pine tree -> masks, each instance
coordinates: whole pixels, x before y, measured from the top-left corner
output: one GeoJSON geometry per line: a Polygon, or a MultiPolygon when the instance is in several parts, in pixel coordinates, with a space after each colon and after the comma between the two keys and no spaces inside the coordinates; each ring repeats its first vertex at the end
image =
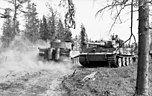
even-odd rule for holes
{"type": "Polygon", "coordinates": [[[82,23],[81,28],[80,36],[81,38],[81,43],[80,44],[81,50],[82,52],[85,48],[85,43],[86,39],[85,41],[86,37],[86,31],[84,25],[82,23]]]}
{"type": "Polygon", "coordinates": [[[49,33],[50,35],[49,40],[53,40],[56,39],[56,12],[52,9],[54,8],[50,8],[51,12],[51,15],[48,20],[49,20],[48,23],[49,29],[48,27],[49,33]]]}
{"type": "Polygon", "coordinates": [[[64,39],[65,35],[64,37],[65,31],[64,25],[61,20],[60,18],[59,21],[57,25],[57,39],[61,39],[59,40],[64,41],[64,39]]]}
{"type": "Polygon", "coordinates": [[[36,11],[36,6],[33,2],[32,5],[30,1],[28,1],[27,11],[28,11],[25,15],[26,23],[25,27],[26,25],[25,34],[26,38],[27,38],[32,42],[34,43],[38,38],[39,40],[38,26],[39,28],[39,20],[37,19],[37,15],[38,13],[36,11]]]}
{"type": "MultiPolygon", "coordinates": [[[[2,31],[3,29],[2,37],[3,38],[1,38],[3,43],[3,47],[8,47],[10,43],[14,38],[15,34],[14,36],[13,32],[12,28],[13,30],[12,24],[13,26],[12,18],[10,17],[9,18],[5,18],[3,25],[2,31]]],[[[9,9],[5,9],[5,14],[9,15],[10,16],[10,10],[9,9]]]]}
{"type": "Polygon", "coordinates": [[[64,37],[64,41],[66,41],[71,42],[72,40],[72,34],[70,29],[68,28],[65,29],[64,37]]]}
{"type": "MultiPolygon", "coordinates": [[[[15,11],[13,13],[13,26],[12,31],[13,29],[13,35],[18,35],[19,33],[19,31],[17,27],[19,23],[17,20],[17,16],[19,13],[17,12],[21,12],[24,13],[24,10],[23,12],[21,8],[23,8],[23,4],[31,0],[7,0],[5,1],[11,4],[13,4],[14,8],[11,9],[11,11],[15,11]]],[[[4,17],[2,18],[10,17],[10,15],[4,15],[4,17]]]]}
{"type": "Polygon", "coordinates": [[[40,29],[39,34],[40,32],[40,38],[45,41],[49,40],[50,35],[49,32],[46,18],[44,15],[43,18],[41,22],[40,23],[40,29]]]}

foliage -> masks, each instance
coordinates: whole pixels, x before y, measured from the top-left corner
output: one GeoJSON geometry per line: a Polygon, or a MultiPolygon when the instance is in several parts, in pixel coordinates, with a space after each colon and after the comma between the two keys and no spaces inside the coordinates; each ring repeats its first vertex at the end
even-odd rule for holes
{"type": "Polygon", "coordinates": [[[2,28],[3,32],[2,34],[3,34],[1,38],[3,43],[4,48],[5,47],[8,47],[10,43],[14,37],[12,36],[15,36],[11,34],[13,34],[12,27],[12,20],[10,18],[6,18],[3,24],[3,30],[2,28]]]}
{"type": "Polygon", "coordinates": [[[51,6],[49,6],[50,14],[51,15],[47,17],[49,18],[43,17],[42,23],[41,21],[40,26],[40,33],[41,39],[45,40],[46,42],[46,40],[53,41],[56,39],[60,39],[62,41],[71,41],[72,37],[72,34],[70,29],[66,26],[65,25],[62,21],[61,18],[57,17],[58,14],[56,10],[53,10],[55,9],[51,6]]]}
{"type": "Polygon", "coordinates": [[[50,35],[49,32],[46,18],[44,15],[43,18],[41,22],[40,23],[40,31],[39,29],[40,38],[45,41],[47,41],[48,40],[50,35]]]}
{"type": "Polygon", "coordinates": [[[81,37],[80,45],[82,52],[84,50],[86,43],[85,42],[87,41],[86,36],[87,38],[86,31],[86,30],[83,24],[81,26],[80,39],[81,37]]]}
{"type": "Polygon", "coordinates": [[[20,14],[16,12],[21,11],[22,5],[24,3],[28,1],[29,0],[7,0],[6,2],[13,4],[14,8],[1,8],[5,10],[5,13],[3,14],[1,13],[2,16],[0,17],[5,19],[3,26],[3,32],[2,41],[5,47],[9,46],[10,43],[20,31],[19,28],[19,21],[17,21],[17,15],[20,14]],[[14,11],[14,15],[13,13],[14,16],[10,16],[12,15],[10,14],[13,10],[14,11]]]}
{"type": "Polygon", "coordinates": [[[57,21],[56,17],[57,13],[52,7],[48,8],[50,9],[51,15],[48,19],[48,27],[49,33],[50,35],[49,40],[54,40],[56,37],[56,19],[57,21]]]}
{"type": "Polygon", "coordinates": [[[65,31],[64,37],[64,41],[72,41],[72,34],[70,29],[68,28],[66,28],[65,31]]]}
{"type": "Polygon", "coordinates": [[[64,37],[65,30],[63,22],[62,22],[60,18],[57,25],[57,39],[61,39],[59,40],[64,41],[64,39],[65,35],[64,37]]]}
{"type": "MultiPolygon", "coordinates": [[[[8,18],[5,18],[3,25],[3,29],[2,27],[3,32],[2,35],[3,33],[1,40],[2,38],[3,46],[4,47],[8,47],[11,42],[15,37],[16,34],[13,30],[15,26],[17,32],[21,31],[19,29],[19,23],[20,22],[16,21],[16,25],[14,26],[13,27],[13,22],[11,17],[8,18]]],[[[10,16],[10,9],[5,9],[5,14],[9,16],[10,16]]]]}
{"type": "MultiPolygon", "coordinates": [[[[25,12],[21,10],[23,9],[21,9],[23,6],[23,4],[31,0],[8,0],[6,1],[12,4],[13,4],[14,7],[15,8],[10,10],[15,12],[14,13],[13,16],[14,14],[13,19],[13,28],[14,34],[19,34],[18,31],[17,27],[15,26],[18,24],[19,24],[17,20],[17,16],[19,13],[17,12],[23,12],[23,13],[25,12]]],[[[3,15],[6,16],[8,15],[3,15]]],[[[9,16],[10,16],[10,15],[9,14],[9,16]]]]}
{"type": "Polygon", "coordinates": [[[81,33],[80,31],[81,39],[81,43],[82,45],[85,41],[85,30],[86,32],[84,25],[81,25],[81,33]]]}
{"type": "Polygon", "coordinates": [[[65,16],[65,24],[69,27],[67,28],[72,28],[72,26],[75,30],[76,24],[74,19],[75,15],[75,10],[74,5],[72,1],[73,0],[68,0],[68,10],[65,16]]]}
{"type": "Polygon", "coordinates": [[[32,5],[30,1],[28,3],[27,9],[27,13],[25,13],[26,26],[25,24],[26,27],[25,32],[26,39],[27,37],[31,42],[35,42],[39,37],[38,29],[39,25],[39,20],[37,18],[36,6],[33,2],[32,5]]]}
{"type": "Polygon", "coordinates": [[[59,5],[64,5],[62,6],[68,9],[67,10],[67,11],[65,15],[65,21],[64,19],[66,27],[70,28],[74,28],[75,30],[76,24],[74,17],[75,19],[75,8],[74,4],[72,0],[61,0],[59,5]],[[65,3],[66,3],[66,4],[65,5],[65,3]],[[66,6],[67,7],[65,7],[65,6],[66,6]]]}

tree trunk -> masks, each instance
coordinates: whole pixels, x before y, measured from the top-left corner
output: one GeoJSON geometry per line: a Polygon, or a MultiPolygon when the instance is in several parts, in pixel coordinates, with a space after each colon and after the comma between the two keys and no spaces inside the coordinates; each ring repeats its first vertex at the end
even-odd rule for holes
{"type": "Polygon", "coordinates": [[[136,96],[148,96],[149,85],[148,84],[148,72],[149,62],[150,64],[149,59],[150,44],[150,40],[149,23],[149,8],[148,1],[150,0],[139,0],[139,11],[138,9],[139,13],[139,24],[138,28],[140,29],[138,29],[139,39],[138,58],[137,76],[136,87],[136,96]]]}

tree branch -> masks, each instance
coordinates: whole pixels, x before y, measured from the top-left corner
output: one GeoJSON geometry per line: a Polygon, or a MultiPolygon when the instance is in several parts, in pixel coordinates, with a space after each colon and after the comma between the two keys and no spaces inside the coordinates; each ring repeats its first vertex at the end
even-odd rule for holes
{"type": "Polygon", "coordinates": [[[112,24],[110,28],[109,33],[110,33],[112,29],[120,15],[122,10],[126,7],[132,5],[130,4],[123,5],[123,6],[121,5],[123,4],[112,4],[107,6],[106,6],[101,9],[98,11],[97,12],[95,15],[95,17],[100,13],[104,11],[106,9],[111,7],[112,8],[116,7],[116,9],[119,5],[120,6],[122,6],[121,8],[119,11],[117,10],[118,11],[113,23],[112,24]]]}
{"type": "MultiPolygon", "coordinates": [[[[117,15],[119,13],[118,10],[117,5],[116,7],[117,15]]],[[[120,22],[122,23],[120,16],[119,14],[119,18],[118,16],[120,22]]]]}
{"type": "Polygon", "coordinates": [[[108,5],[104,7],[98,11],[97,12],[95,15],[96,16],[100,13],[104,11],[105,9],[110,8],[110,9],[116,7],[117,15],[116,16],[113,23],[112,24],[109,31],[110,33],[118,18],[120,21],[120,14],[122,10],[126,7],[131,5],[131,30],[130,28],[131,33],[130,37],[118,47],[121,47],[128,41],[133,37],[136,43],[136,39],[134,35],[132,30],[133,26],[133,11],[134,13],[133,8],[133,4],[134,6],[133,0],[131,1],[132,2],[127,4],[128,0],[123,0],[122,2],[117,0],[114,0],[111,5],[108,5]],[[119,11],[118,12],[118,8],[117,7],[120,6],[121,7],[119,11]]]}
{"type": "MultiPolygon", "coordinates": [[[[131,26],[130,30],[131,34],[129,38],[118,47],[121,47],[128,41],[132,38],[132,35],[136,44],[136,39],[134,34],[133,33],[133,0],[132,0],[131,7],[131,26]]],[[[137,47],[136,45],[135,48],[137,47]]]]}
{"type": "Polygon", "coordinates": [[[110,28],[109,33],[110,33],[117,20],[118,19],[121,12],[125,7],[124,5],[119,11],[116,16],[113,23],[112,24],[110,28]]]}

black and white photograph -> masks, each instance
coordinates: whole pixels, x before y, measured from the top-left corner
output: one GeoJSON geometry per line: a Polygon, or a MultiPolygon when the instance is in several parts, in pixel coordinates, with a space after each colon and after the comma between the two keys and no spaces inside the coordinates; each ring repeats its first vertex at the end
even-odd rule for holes
{"type": "Polygon", "coordinates": [[[152,96],[152,23],[152,0],[0,0],[0,96],[152,96]]]}

